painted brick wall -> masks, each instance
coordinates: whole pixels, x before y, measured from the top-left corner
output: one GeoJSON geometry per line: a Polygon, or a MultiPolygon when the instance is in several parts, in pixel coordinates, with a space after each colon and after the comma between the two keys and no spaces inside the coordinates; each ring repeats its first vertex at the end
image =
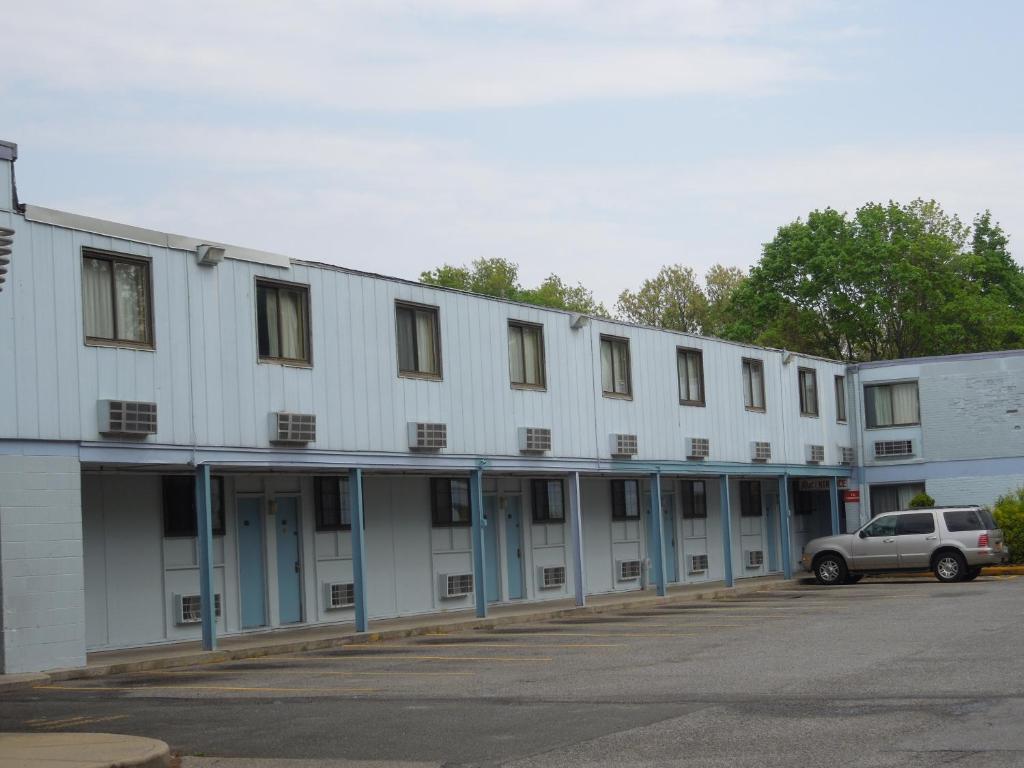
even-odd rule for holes
{"type": "Polygon", "coordinates": [[[926,481],[926,490],[936,501],[938,505],[978,504],[991,506],[997,497],[1024,485],[1024,468],[1021,473],[1016,475],[1009,475],[957,477],[930,479],[926,481]]]}
{"type": "Polygon", "coordinates": [[[80,468],[77,457],[18,455],[0,455],[0,608],[2,612],[2,672],[16,673],[85,665],[84,594],[80,468]]]}

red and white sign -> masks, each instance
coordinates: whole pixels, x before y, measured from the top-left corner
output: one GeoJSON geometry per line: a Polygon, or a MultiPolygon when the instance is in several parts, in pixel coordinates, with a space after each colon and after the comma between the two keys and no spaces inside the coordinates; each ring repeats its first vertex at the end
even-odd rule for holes
{"type": "Polygon", "coordinates": [[[843,498],[844,502],[849,503],[858,503],[860,500],[860,494],[859,490],[846,490],[843,494],[843,498]]]}

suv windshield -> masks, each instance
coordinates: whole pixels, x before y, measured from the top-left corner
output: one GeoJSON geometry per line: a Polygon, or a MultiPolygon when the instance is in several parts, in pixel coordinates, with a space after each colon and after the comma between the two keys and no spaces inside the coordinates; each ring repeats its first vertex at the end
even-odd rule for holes
{"type": "Polygon", "coordinates": [[[969,509],[965,510],[951,510],[943,513],[947,529],[951,532],[962,532],[995,529],[995,524],[988,510],[980,509],[969,509]]]}

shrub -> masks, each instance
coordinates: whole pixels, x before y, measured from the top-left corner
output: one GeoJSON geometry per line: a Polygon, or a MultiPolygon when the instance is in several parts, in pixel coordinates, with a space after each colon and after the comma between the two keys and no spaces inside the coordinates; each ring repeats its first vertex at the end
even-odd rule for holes
{"type": "Polygon", "coordinates": [[[1024,487],[1020,487],[1015,491],[1001,496],[996,500],[993,510],[993,516],[997,524],[1002,530],[1013,562],[1024,563],[1024,487]]]}
{"type": "Polygon", "coordinates": [[[930,508],[935,506],[935,500],[925,492],[922,491],[914,496],[909,503],[909,508],[913,509],[920,508],[930,508]]]}

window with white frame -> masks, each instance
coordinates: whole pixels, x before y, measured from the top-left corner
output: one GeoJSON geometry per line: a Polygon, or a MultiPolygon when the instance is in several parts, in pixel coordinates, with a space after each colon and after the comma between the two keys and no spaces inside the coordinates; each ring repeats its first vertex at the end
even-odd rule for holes
{"type": "Polygon", "coordinates": [[[631,379],[629,349],[629,343],[627,339],[607,336],[601,336],[600,340],[601,358],[602,390],[604,395],[612,397],[631,397],[631,379]]]}
{"type": "Polygon", "coordinates": [[[864,389],[866,427],[873,428],[916,425],[920,423],[918,385],[916,381],[866,385],[864,389]]]}
{"type": "Polygon", "coordinates": [[[84,249],[82,271],[84,326],[87,343],[110,344],[143,347],[153,347],[150,269],[149,260],[84,249]]]}
{"type": "Polygon", "coordinates": [[[841,375],[835,375],[834,381],[836,408],[836,420],[843,423],[847,422],[846,394],[845,377],[841,375]]]}
{"type": "Polygon", "coordinates": [[[808,368],[798,368],[798,375],[800,412],[802,416],[818,416],[818,399],[816,370],[808,368]]]}
{"type": "Polygon", "coordinates": [[[925,485],[922,481],[918,483],[892,484],[874,484],[869,486],[870,506],[872,517],[889,512],[908,509],[911,501],[917,494],[925,492],[925,485]]]}
{"type": "MultiPolygon", "coordinates": [[[[198,536],[198,525],[196,501],[196,479],[194,475],[169,476],[162,477],[163,524],[165,538],[194,537],[198,536]]],[[[212,530],[214,536],[225,536],[224,486],[224,479],[220,476],[211,476],[210,481],[210,495],[212,530]]]]}
{"type": "Polygon", "coordinates": [[[677,368],[679,387],[679,400],[682,405],[705,406],[703,358],[700,350],[679,347],[677,351],[677,368]]]}
{"type": "Polygon", "coordinates": [[[334,476],[314,477],[314,501],[316,524],[316,531],[328,531],[347,530],[351,529],[351,519],[348,488],[348,478],[334,476]]]}
{"type": "Polygon", "coordinates": [[[741,480],[739,485],[740,487],[740,505],[741,517],[761,517],[763,514],[761,496],[761,481],[751,480],[741,480]]]}
{"type": "Polygon", "coordinates": [[[685,480],[683,484],[683,519],[707,519],[707,508],[706,485],[704,480],[685,480]]]}
{"type": "Polygon", "coordinates": [[[764,370],[762,361],[754,359],[744,358],[742,362],[742,380],[745,409],[756,411],[765,411],[765,403],[764,370]]]}
{"type": "Polygon", "coordinates": [[[396,303],[397,340],[399,369],[399,375],[406,376],[441,379],[440,337],[437,307],[400,303],[396,303]]]}
{"type": "Polygon", "coordinates": [[[462,527],[471,525],[471,514],[468,479],[460,478],[431,478],[432,523],[434,527],[462,527]]]}
{"type": "Polygon", "coordinates": [[[612,501],[612,520],[619,520],[640,519],[639,481],[632,479],[612,479],[611,483],[612,501]]]}
{"type": "Polygon", "coordinates": [[[257,315],[258,353],[261,360],[295,363],[310,363],[309,304],[309,286],[270,281],[259,279],[256,284],[257,292],[257,315]]]}
{"type": "Polygon", "coordinates": [[[509,320],[508,329],[510,377],[512,386],[526,388],[543,389],[545,385],[545,369],[543,335],[542,326],[509,320]]]}
{"type": "Polygon", "coordinates": [[[565,516],[564,491],[562,480],[554,480],[536,479],[531,482],[532,498],[532,518],[535,523],[563,523],[565,516]]]}

